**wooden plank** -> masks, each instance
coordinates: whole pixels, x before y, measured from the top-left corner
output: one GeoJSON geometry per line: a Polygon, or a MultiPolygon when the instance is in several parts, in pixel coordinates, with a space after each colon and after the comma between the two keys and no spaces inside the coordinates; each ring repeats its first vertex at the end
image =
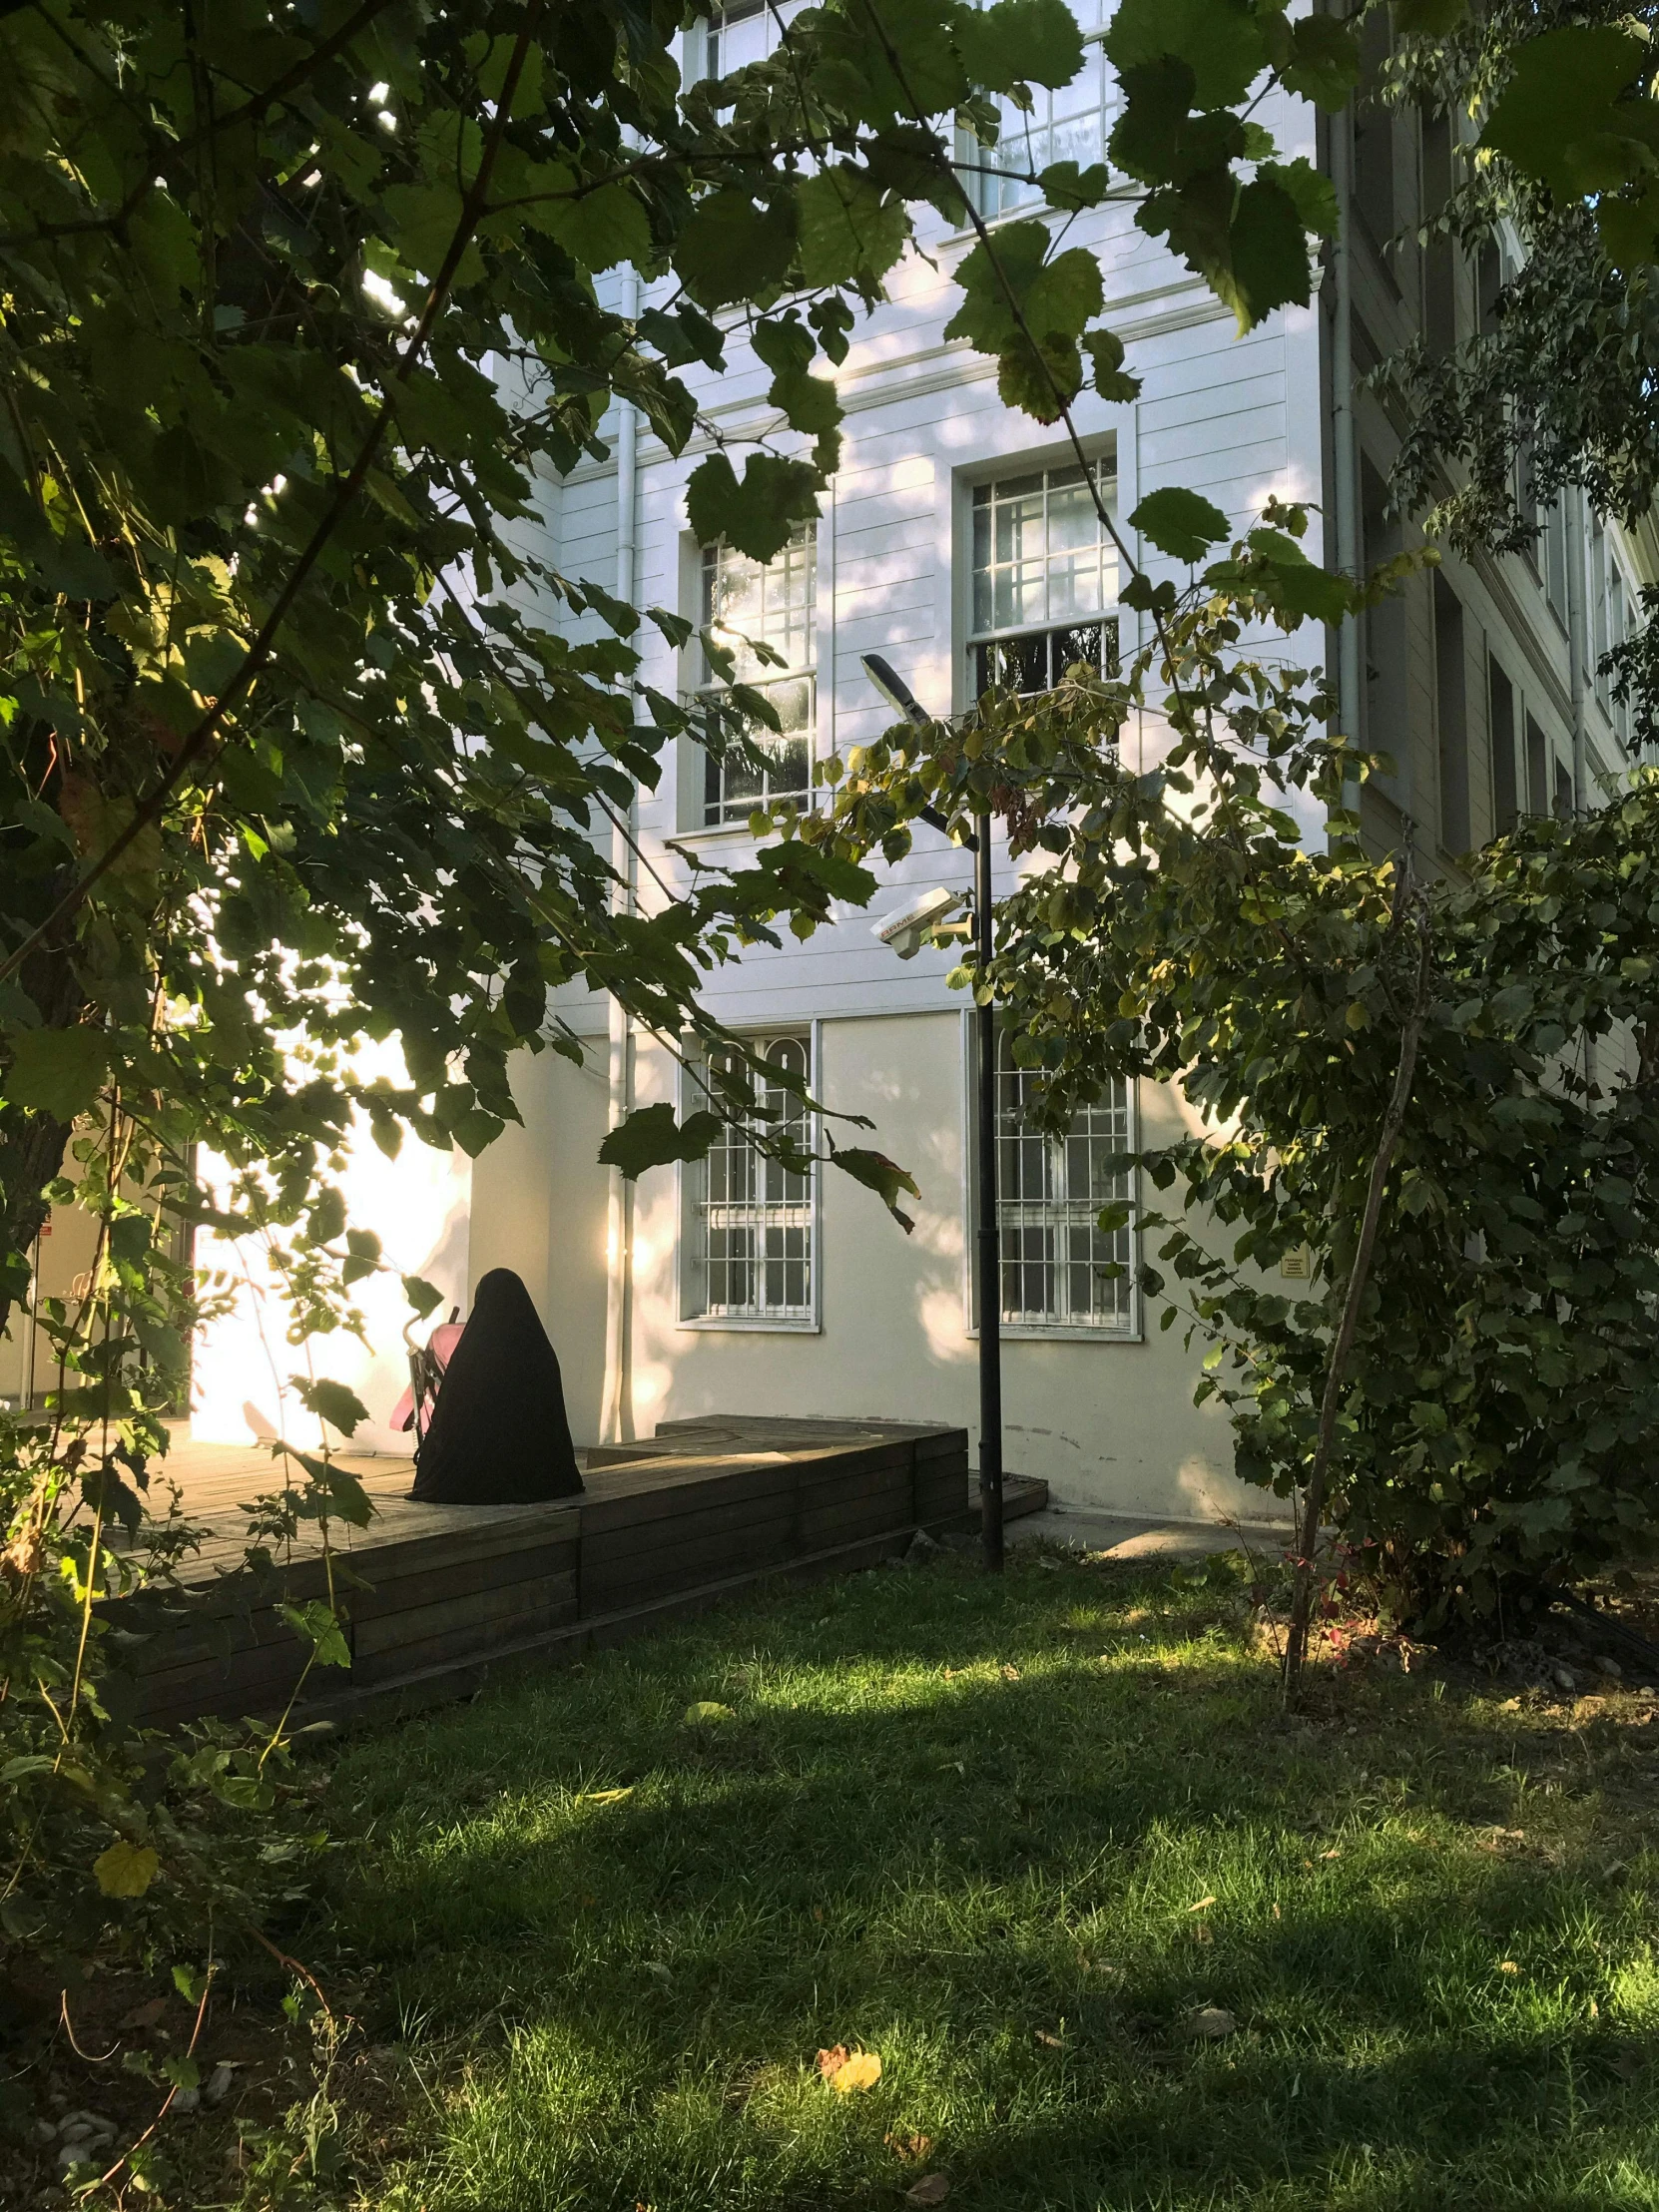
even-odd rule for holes
{"type": "Polygon", "coordinates": [[[541,1639],[576,1625],[571,1602],[550,1601],[501,1614],[486,1623],[471,1618],[448,1629],[364,1655],[352,1668],[352,1686],[365,1687],[415,1674],[440,1664],[464,1664],[487,1657],[493,1650],[541,1639]]]}
{"type": "Polygon", "coordinates": [[[681,1479],[655,1488],[618,1495],[596,1495],[584,1502],[582,1517],[583,1537],[646,1521],[672,1519],[683,1513],[723,1503],[795,1494],[798,1469],[787,1461],[776,1461],[708,1473],[696,1480],[681,1479]]]}
{"type": "Polygon", "coordinates": [[[580,1552],[583,1567],[698,1539],[727,1530],[778,1520],[793,1520],[797,1507],[793,1490],[756,1498],[731,1499],[713,1503],[699,1502],[701,1493],[694,1493],[685,1510],[672,1517],[633,1521],[621,1525],[585,1530],[580,1552]]]}
{"type": "Polygon", "coordinates": [[[400,1611],[469,1593],[510,1586],[553,1574],[576,1575],[581,1546],[571,1540],[527,1546],[504,1555],[492,1555],[456,1563],[445,1560],[385,1581],[370,1577],[371,1588],[348,1593],[347,1600],[353,1619],[361,1623],[390,1611],[400,1611]]]}
{"type": "Polygon", "coordinates": [[[839,1541],[849,1541],[858,1534],[873,1534],[902,1524],[914,1528],[916,1518],[907,1488],[822,1506],[801,1517],[801,1545],[804,1550],[815,1550],[839,1541]]]}
{"type": "Polygon", "coordinates": [[[353,1621],[353,1650],[356,1663],[402,1645],[473,1625],[482,1639],[495,1621],[531,1611],[564,1612],[576,1617],[576,1578],[568,1571],[515,1582],[353,1621]]]}
{"type": "Polygon", "coordinates": [[[667,1544],[620,1559],[594,1562],[584,1558],[580,1582],[582,1617],[628,1603],[632,1595],[683,1587],[784,1559],[798,1546],[793,1520],[779,1520],[710,1535],[687,1544],[667,1544]]]}

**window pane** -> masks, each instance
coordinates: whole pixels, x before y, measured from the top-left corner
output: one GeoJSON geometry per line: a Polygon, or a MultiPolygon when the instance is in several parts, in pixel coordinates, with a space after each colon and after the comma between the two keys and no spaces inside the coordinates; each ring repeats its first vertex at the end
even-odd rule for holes
{"type": "MultiPolygon", "coordinates": [[[[701,1196],[689,1211],[685,1233],[698,1241],[702,1268],[691,1271],[707,1285],[702,1312],[711,1317],[809,1319],[812,1315],[812,1178],[786,1169],[761,1149],[760,1140],[787,1131],[805,1153],[810,1145],[809,1113],[803,1100],[778,1081],[755,1076],[741,1056],[733,1054],[726,1066],[755,1103],[754,1116],[736,1127],[724,1126],[707,1159],[701,1196]]],[[[766,1064],[808,1080],[810,1051],[806,1038],[790,1037],[755,1041],[750,1049],[766,1064]]]]}
{"type": "Polygon", "coordinates": [[[1097,1217],[1103,1205],[1131,1197],[1128,1173],[1106,1164],[1129,1147],[1130,1123],[1126,1086],[1116,1082],[1098,1103],[1077,1113],[1063,1132],[1053,1136],[1039,1127],[1035,1120],[1036,1075],[1013,1062],[1011,1037],[1000,1037],[998,1051],[997,1118],[999,1242],[1004,1320],[1022,1325],[1127,1332],[1135,1320],[1129,1275],[1108,1275],[1109,1267],[1130,1268],[1131,1231],[1101,1232],[1097,1217]]]}

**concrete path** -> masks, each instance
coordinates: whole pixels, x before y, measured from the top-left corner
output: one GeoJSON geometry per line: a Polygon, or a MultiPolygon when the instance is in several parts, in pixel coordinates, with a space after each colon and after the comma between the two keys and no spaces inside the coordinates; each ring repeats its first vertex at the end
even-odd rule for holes
{"type": "Polygon", "coordinates": [[[1053,1506],[1008,1523],[1005,1540],[1011,1545],[1040,1540],[1069,1546],[1122,1561],[1159,1555],[1196,1559],[1239,1547],[1265,1560],[1278,1560],[1291,1536],[1290,1525],[1244,1523],[1234,1526],[1213,1523],[1150,1519],[1053,1506]]]}

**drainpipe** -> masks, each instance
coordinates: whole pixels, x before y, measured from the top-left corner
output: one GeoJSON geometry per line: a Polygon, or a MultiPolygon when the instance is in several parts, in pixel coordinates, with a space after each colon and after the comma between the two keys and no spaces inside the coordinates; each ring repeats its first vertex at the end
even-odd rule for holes
{"type": "MultiPolygon", "coordinates": [[[[1586,804],[1587,765],[1586,756],[1586,662],[1588,651],[1587,617],[1585,600],[1586,556],[1585,502],[1582,487],[1573,486],[1566,499],[1568,530],[1567,571],[1572,761],[1572,801],[1575,814],[1582,812],[1586,804]]],[[[1544,795],[1544,812],[1553,812],[1553,791],[1544,795]]]]}
{"type": "MultiPolygon", "coordinates": [[[[623,1442],[633,1439],[632,1346],[634,1185],[614,1167],[609,1170],[607,1217],[607,1291],[605,1377],[600,1428],[602,1442],[623,1442]]],[[[618,401],[617,449],[616,598],[632,606],[636,591],[638,414],[630,402],[618,401]]],[[[628,1015],[620,999],[612,994],[608,1013],[609,1077],[608,1128],[615,1129],[633,1109],[633,1074],[628,1015]]],[[[612,894],[614,912],[632,912],[635,899],[634,855],[630,841],[638,813],[632,790],[625,825],[612,828],[611,862],[617,879],[612,894]]],[[[639,275],[631,268],[623,272],[619,312],[630,321],[638,314],[639,275]]]]}
{"type": "MultiPolygon", "coordinates": [[[[1356,433],[1354,412],[1352,224],[1353,220],[1352,115],[1346,109],[1330,125],[1330,168],[1340,221],[1333,251],[1335,305],[1332,347],[1334,494],[1338,568],[1349,578],[1359,580],[1362,566],[1356,433]]],[[[1357,742],[1361,734],[1362,687],[1359,619],[1353,613],[1345,617],[1338,632],[1338,693],[1341,732],[1357,742]]]]}

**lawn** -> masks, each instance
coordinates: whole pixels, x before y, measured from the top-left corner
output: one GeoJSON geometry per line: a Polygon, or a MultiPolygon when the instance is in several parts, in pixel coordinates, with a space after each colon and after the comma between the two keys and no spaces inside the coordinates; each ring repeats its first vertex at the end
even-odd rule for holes
{"type": "Polygon", "coordinates": [[[341,1852],[327,1918],[295,1937],[347,1984],[361,2030],[336,2075],[363,2202],[390,2212],[818,2212],[947,2199],[960,2212],[1351,2208],[1659,2207],[1659,1863],[1650,1819],[1659,1705],[1634,1693],[1553,1702],[1427,1669],[1323,1680],[1314,1717],[1287,1724],[1237,1576],[1123,1568],[1022,1549],[998,1583],[959,1558],[787,1591],[344,1746],[329,1795],[341,1852]],[[820,2075],[817,2053],[834,2045],[880,2056],[876,2085],[840,2094],[820,2075]]]}

